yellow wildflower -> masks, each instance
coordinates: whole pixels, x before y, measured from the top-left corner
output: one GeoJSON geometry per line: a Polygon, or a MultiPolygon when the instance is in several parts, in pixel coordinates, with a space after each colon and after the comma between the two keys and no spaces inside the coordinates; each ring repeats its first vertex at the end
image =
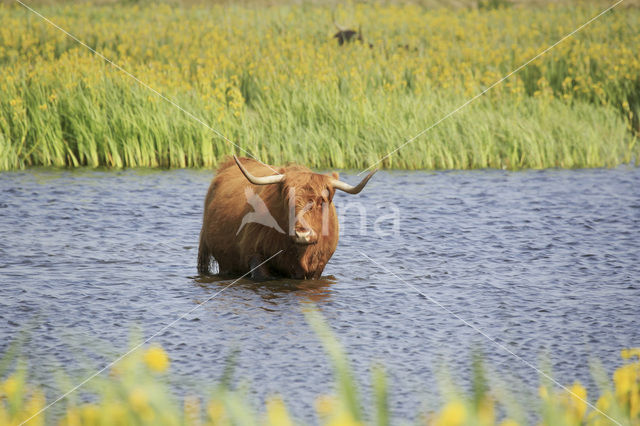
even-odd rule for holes
{"type": "Polygon", "coordinates": [[[149,398],[146,392],[143,388],[137,387],[129,395],[129,403],[133,411],[137,413],[140,417],[146,421],[151,421],[154,417],[154,413],[149,404],[149,398]]]}
{"type": "Polygon", "coordinates": [[[99,414],[100,414],[98,406],[91,404],[87,404],[82,407],[81,413],[82,421],[83,425],[95,425],[99,424],[99,414]]]}
{"type": "Polygon", "coordinates": [[[221,401],[217,400],[213,400],[208,404],[207,411],[210,419],[212,420],[213,424],[220,424],[225,418],[226,411],[224,405],[221,401]]]}
{"type": "Polygon", "coordinates": [[[601,395],[596,404],[596,406],[599,410],[603,412],[607,412],[611,406],[612,401],[612,397],[610,393],[608,392],[602,395],[601,395]]]}
{"type": "Polygon", "coordinates": [[[467,415],[465,406],[462,402],[458,401],[453,401],[446,404],[436,422],[437,426],[455,426],[462,425],[465,420],[467,415]]]}
{"type": "Polygon", "coordinates": [[[268,424],[274,426],[293,426],[291,419],[283,402],[281,399],[276,397],[268,400],[266,406],[267,412],[268,424]]]}
{"type": "MultiPolygon", "coordinates": [[[[622,349],[621,352],[621,357],[624,359],[630,359],[634,357],[634,356],[640,358],[640,348],[630,348],[626,349],[622,349]]],[[[623,101],[623,108],[628,109],[629,109],[629,105],[627,101],[623,101]]]]}
{"type": "Polygon", "coordinates": [[[10,398],[17,392],[20,386],[19,382],[18,381],[15,377],[16,376],[11,376],[7,379],[6,379],[3,385],[0,389],[1,390],[10,398]]]}
{"type": "Polygon", "coordinates": [[[82,423],[80,415],[78,409],[74,407],[69,407],[66,412],[65,415],[60,422],[60,426],[80,426],[82,423]]]}
{"type": "Polygon", "coordinates": [[[587,391],[579,382],[575,382],[570,389],[568,389],[562,400],[566,410],[565,415],[568,424],[572,424],[581,423],[582,419],[583,419],[587,409],[587,391]]]}
{"type": "Polygon", "coordinates": [[[137,412],[142,412],[148,408],[148,396],[143,388],[137,387],[129,395],[129,399],[128,399],[132,409],[137,412]]]}
{"type": "Polygon", "coordinates": [[[361,423],[357,422],[351,415],[348,411],[341,411],[334,417],[326,423],[326,426],[361,426],[361,423]]]}
{"type": "Polygon", "coordinates": [[[45,399],[44,395],[41,391],[36,389],[32,394],[30,398],[23,408],[23,412],[25,416],[25,420],[28,418],[32,418],[29,422],[30,425],[36,426],[40,425],[44,425],[44,416],[40,415],[35,416],[44,408],[45,404],[45,399]]]}
{"type": "Polygon", "coordinates": [[[477,410],[477,416],[480,424],[487,425],[491,425],[495,424],[495,409],[493,400],[490,398],[484,398],[479,404],[477,410]]]}
{"type": "Polygon", "coordinates": [[[169,365],[169,359],[165,351],[161,347],[157,346],[153,346],[146,350],[144,356],[144,360],[148,367],[152,370],[158,372],[162,372],[166,371],[169,365]]]}
{"type": "Polygon", "coordinates": [[[616,394],[619,396],[625,395],[632,390],[637,378],[636,375],[636,366],[632,364],[628,364],[621,367],[617,369],[614,373],[613,378],[616,390],[616,394]]]}

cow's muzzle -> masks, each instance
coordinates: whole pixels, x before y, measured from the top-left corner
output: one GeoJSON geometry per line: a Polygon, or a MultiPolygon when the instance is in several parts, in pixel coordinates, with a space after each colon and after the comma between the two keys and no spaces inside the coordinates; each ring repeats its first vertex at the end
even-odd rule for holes
{"type": "Polygon", "coordinates": [[[306,230],[296,230],[293,239],[296,244],[306,245],[313,244],[317,243],[317,233],[312,230],[308,229],[306,230]]]}

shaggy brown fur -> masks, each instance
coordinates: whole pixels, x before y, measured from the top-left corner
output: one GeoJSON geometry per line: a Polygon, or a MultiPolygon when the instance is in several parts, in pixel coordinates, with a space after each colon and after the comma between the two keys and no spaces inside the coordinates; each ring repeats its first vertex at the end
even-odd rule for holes
{"type": "MultiPolygon", "coordinates": [[[[244,176],[233,160],[229,159],[221,165],[209,188],[205,202],[198,258],[198,271],[202,274],[208,274],[212,257],[217,261],[220,274],[242,275],[281,250],[283,251],[252,274],[253,278],[262,279],[277,276],[291,277],[297,279],[318,278],[337,247],[339,229],[336,211],[332,201],[334,191],[329,179],[338,179],[337,174],[329,175],[315,173],[303,166],[291,165],[276,170],[285,175],[285,182],[266,185],[253,185],[244,176]],[[291,187],[295,189],[295,215],[303,210],[307,202],[313,202],[313,207],[302,216],[318,237],[316,244],[304,245],[296,244],[289,232],[289,196],[291,187]],[[250,187],[264,202],[270,213],[285,233],[257,223],[246,223],[236,236],[242,222],[243,217],[254,210],[248,203],[245,194],[245,187],[250,187]],[[327,209],[326,236],[322,232],[323,208],[327,209]]],[[[270,168],[253,159],[241,158],[241,162],[250,173],[256,176],[264,176],[276,174],[270,168]]]]}

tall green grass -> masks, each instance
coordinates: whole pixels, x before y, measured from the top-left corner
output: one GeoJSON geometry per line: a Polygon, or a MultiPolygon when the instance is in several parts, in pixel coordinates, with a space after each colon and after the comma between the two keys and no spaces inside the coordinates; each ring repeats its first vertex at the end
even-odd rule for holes
{"type": "MultiPolygon", "coordinates": [[[[233,145],[166,102],[149,100],[149,95],[144,89],[129,83],[107,80],[90,92],[81,87],[64,93],[55,107],[42,111],[37,107],[45,102],[46,89],[32,81],[24,91],[25,118],[5,121],[0,136],[0,169],[9,170],[33,166],[182,167],[211,167],[230,153],[251,154],[267,163],[296,162],[322,168],[363,168],[373,164],[465,101],[464,97],[444,93],[412,94],[391,101],[380,95],[373,95],[363,107],[336,101],[339,97],[326,92],[292,93],[288,101],[272,104],[256,102],[253,111],[240,119],[222,123],[215,128],[239,146],[233,145]]],[[[582,102],[569,105],[555,99],[543,101],[528,97],[517,103],[495,103],[486,98],[435,127],[384,160],[380,165],[389,168],[421,169],[528,168],[565,167],[612,167],[622,163],[638,162],[638,141],[627,132],[623,118],[613,109],[582,102]]],[[[199,111],[203,122],[216,122],[212,114],[206,114],[203,103],[184,95],[176,101],[189,111],[199,111]]]]}
{"type": "MultiPolygon", "coordinates": [[[[338,9],[339,20],[373,20],[377,26],[364,34],[375,46],[354,44],[339,48],[331,36],[331,7],[260,6],[256,9],[228,6],[186,8],[118,5],[112,7],[90,6],[47,7],[45,13],[234,142],[236,147],[22,8],[1,6],[0,25],[18,30],[0,33],[0,69],[6,78],[0,85],[0,171],[36,166],[77,167],[213,167],[228,153],[250,154],[267,163],[297,162],[320,168],[362,168],[370,166],[552,42],[600,9],[588,6],[570,7],[492,8],[477,10],[424,10],[415,6],[357,6],[338,9]]],[[[437,169],[583,167],[611,167],[625,163],[640,163],[637,135],[640,106],[640,62],[632,54],[640,39],[631,29],[640,12],[634,8],[610,14],[516,75],[385,159],[379,166],[390,168],[437,169]]]]}

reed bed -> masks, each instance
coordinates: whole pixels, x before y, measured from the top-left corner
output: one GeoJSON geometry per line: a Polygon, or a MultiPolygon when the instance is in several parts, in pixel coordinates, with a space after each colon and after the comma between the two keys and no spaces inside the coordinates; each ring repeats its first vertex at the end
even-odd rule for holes
{"type": "MultiPolygon", "coordinates": [[[[183,398],[176,398],[167,384],[167,375],[171,363],[168,355],[160,346],[152,345],[136,351],[113,366],[107,374],[95,378],[82,389],[85,401],[73,394],[50,409],[34,416],[48,404],[40,387],[29,383],[26,365],[16,361],[16,345],[12,345],[0,360],[0,424],[9,426],[28,421],[28,425],[57,424],[61,426],[102,425],[239,425],[291,426],[298,423],[288,412],[285,402],[277,395],[268,398],[263,407],[252,407],[244,391],[232,389],[229,367],[224,377],[207,396],[197,392],[183,398]]],[[[620,425],[640,425],[640,348],[621,350],[622,363],[609,378],[599,367],[594,368],[601,391],[600,398],[593,398],[578,381],[564,389],[556,388],[542,378],[538,397],[526,407],[519,406],[511,395],[490,379],[479,357],[474,361],[472,387],[465,391],[445,380],[442,387],[444,403],[440,409],[432,412],[417,413],[414,424],[440,426],[510,426],[527,424],[533,419],[541,425],[594,426],[614,424],[612,418],[620,425]],[[587,400],[596,406],[590,407],[587,400]]],[[[383,368],[379,366],[373,368],[371,406],[365,407],[360,399],[359,390],[342,347],[319,314],[313,310],[307,312],[307,319],[323,343],[334,369],[334,392],[317,398],[314,405],[318,424],[329,426],[357,426],[368,424],[383,426],[398,424],[389,411],[387,381],[383,368]]],[[[63,381],[65,390],[74,385],[75,381],[63,381]]]]}
{"type": "MultiPolygon", "coordinates": [[[[239,149],[19,5],[0,5],[0,171],[37,166],[77,167],[213,167],[227,154],[248,152],[267,163],[299,162],[317,168],[364,168],[373,163],[601,11],[604,6],[585,3],[506,7],[504,2],[488,2],[481,8],[430,8],[407,4],[348,4],[337,7],[311,4],[259,6],[218,5],[185,7],[142,3],[107,5],[82,4],[37,6],[46,16],[233,141],[239,149]],[[337,45],[333,20],[355,28],[361,23],[364,41],[337,45]]],[[[381,167],[415,169],[611,167],[624,163],[639,163],[640,59],[639,8],[615,9],[382,162],[381,167]]]]}

